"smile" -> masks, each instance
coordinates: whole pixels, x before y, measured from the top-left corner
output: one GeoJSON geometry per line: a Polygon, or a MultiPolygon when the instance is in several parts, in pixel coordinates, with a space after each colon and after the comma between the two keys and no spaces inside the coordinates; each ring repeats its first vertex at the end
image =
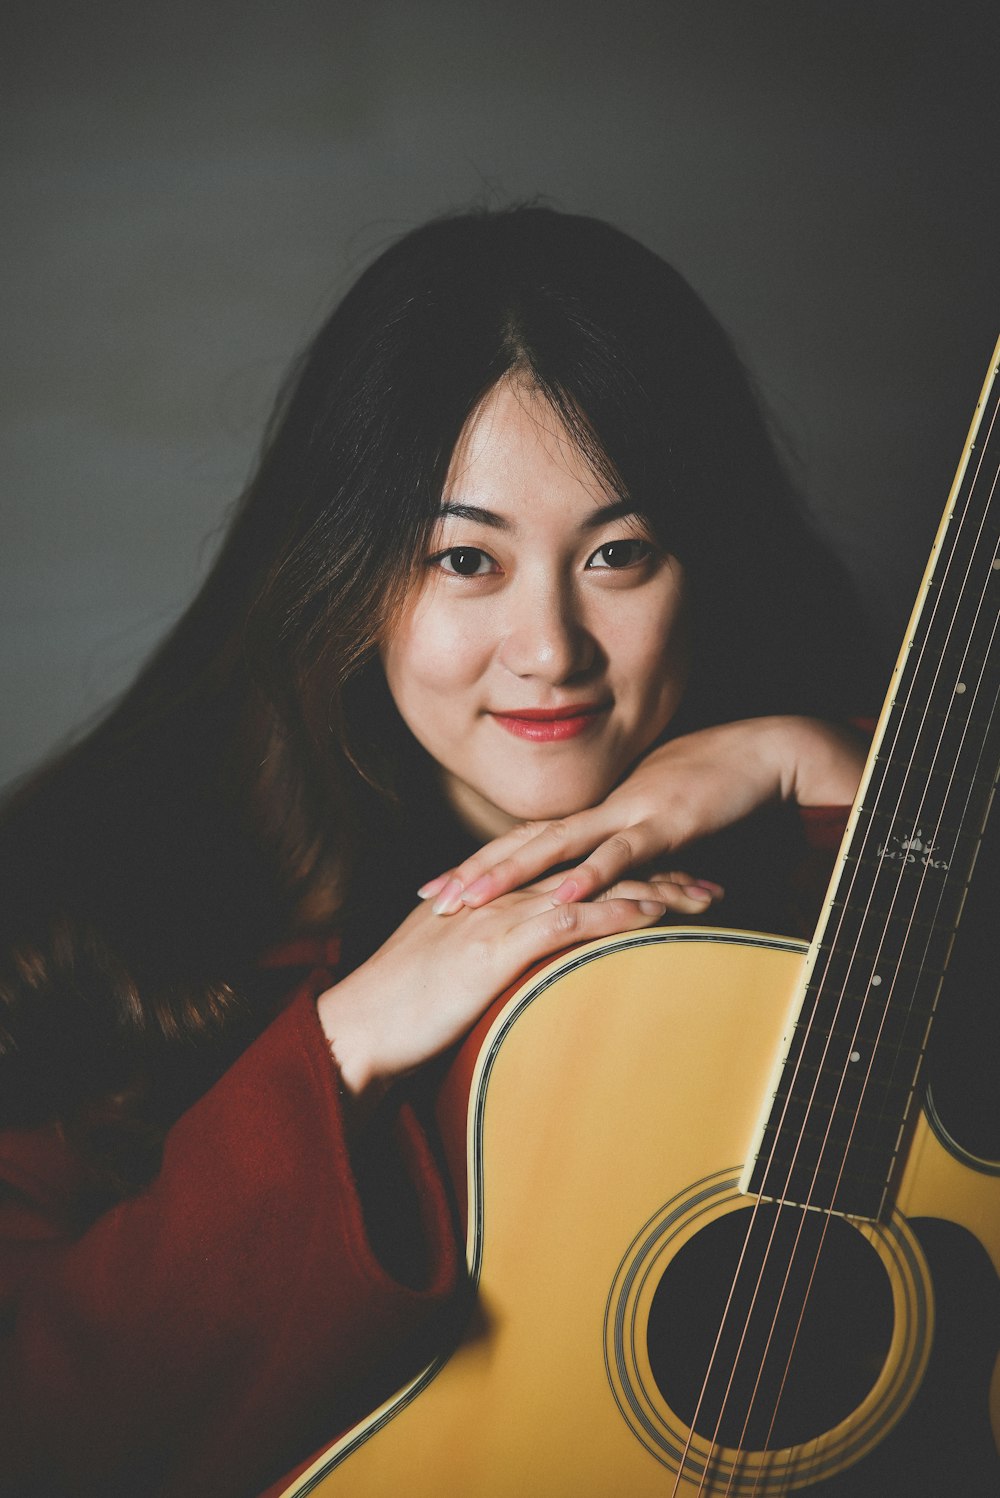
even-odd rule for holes
{"type": "Polygon", "coordinates": [[[607,705],[595,704],[578,704],[556,709],[519,709],[513,712],[495,712],[490,714],[498,724],[511,734],[535,742],[549,742],[566,740],[577,736],[593,726],[607,710],[607,705]]]}

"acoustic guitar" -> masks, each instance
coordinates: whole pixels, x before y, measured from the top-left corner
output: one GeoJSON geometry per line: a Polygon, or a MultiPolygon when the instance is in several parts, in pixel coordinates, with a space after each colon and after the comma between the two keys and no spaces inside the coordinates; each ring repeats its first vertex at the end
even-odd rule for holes
{"type": "Polygon", "coordinates": [[[1000,505],[999,342],[909,625],[813,942],[712,928],[656,928],[584,945],[540,967],[495,1004],[461,1050],[441,1097],[443,1110],[463,1123],[445,1135],[467,1198],[467,1248],[473,1307],[454,1348],[330,1448],[287,1491],[287,1497],[418,1498],[770,1497],[798,1491],[855,1498],[996,1498],[1000,1493],[1000,1160],[980,1157],[952,1137],[921,1077],[921,1062],[1000,767],[1000,505]]]}

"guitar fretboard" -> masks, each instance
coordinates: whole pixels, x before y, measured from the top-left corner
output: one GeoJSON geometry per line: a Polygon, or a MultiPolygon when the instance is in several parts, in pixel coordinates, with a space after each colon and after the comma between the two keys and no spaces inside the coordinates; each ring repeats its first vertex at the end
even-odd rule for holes
{"type": "Polygon", "coordinates": [[[885,1208],[896,1157],[913,1105],[933,1014],[1000,768],[1000,501],[995,500],[1000,472],[998,346],[895,672],[807,966],[808,979],[743,1189],[768,1198],[860,1217],[877,1218],[885,1208]]]}

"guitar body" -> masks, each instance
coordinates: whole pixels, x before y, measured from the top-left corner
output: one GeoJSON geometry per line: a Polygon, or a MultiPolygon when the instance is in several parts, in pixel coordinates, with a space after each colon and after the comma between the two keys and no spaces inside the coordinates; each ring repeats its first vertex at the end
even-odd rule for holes
{"type": "Polygon", "coordinates": [[[891,1211],[876,1224],[754,1202],[737,1185],[802,987],[806,948],[796,941],[733,932],[670,928],[625,935],[575,950],[542,968],[496,1005],[467,1047],[457,1089],[465,1094],[469,1266],[476,1293],[473,1311],[456,1348],[329,1450],[288,1492],[375,1498],[400,1492],[411,1498],[574,1498],[776,1494],[804,1490],[833,1495],[978,1498],[1000,1493],[1000,1379],[996,1367],[1000,1313],[1000,1166],[963,1155],[924,1114],[912,1121],[891,1211]],[[730,1329],[712,1357],[722,1317],[730,1329]],[[733,1302],[728,1294],[738,1275],[746,1282],[733,1302]]]}

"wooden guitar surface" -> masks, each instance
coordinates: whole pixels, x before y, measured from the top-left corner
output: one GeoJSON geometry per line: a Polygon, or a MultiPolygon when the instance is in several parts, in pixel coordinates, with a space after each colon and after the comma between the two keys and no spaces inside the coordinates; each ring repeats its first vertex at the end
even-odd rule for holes
{"type": "Polygon", "coordinates": [[[711,1415],[700,1384],[756,1203],[736,1188],[801,990],[806,947],[792,940],[725,931],[671,928],[630,934],[579,948],[534,973],[493,1011],[487,1035],[478,1031],[467,1118],[469,1268],[476,1291],[475,1310],[457,1347],[320,1458],[287,1495],[507,1498],[662,1498],[666,1495],[771,1495],[799,1490],[889,1498],[983,1498],[1000,1493],[1000,1378],[996,1366],[1000,1260],[1000,1166],[963,1155],[923,1113],[913,1124],[892,1210],[876,1223],[770,1206],[757,1207],[756,1233],[770,1243],[793,1243],[805,1278],[769,1291],[792,1321],[821,1294],[834,1305],[801,1335],[780,1402],[784,1426],[753,1406],[753,1378],[711,1415]]]}

